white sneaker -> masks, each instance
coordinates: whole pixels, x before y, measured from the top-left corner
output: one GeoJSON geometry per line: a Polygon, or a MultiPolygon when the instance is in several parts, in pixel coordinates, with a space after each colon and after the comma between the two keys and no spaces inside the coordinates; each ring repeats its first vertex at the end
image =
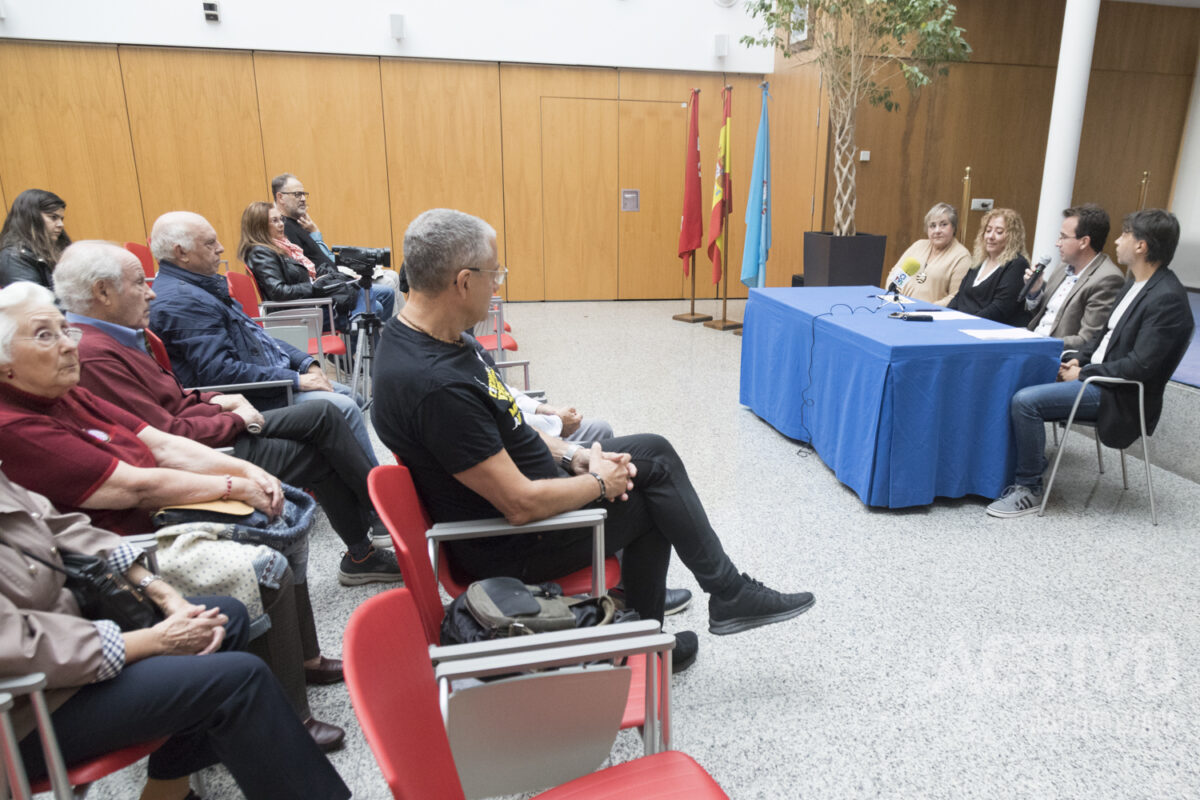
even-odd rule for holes
{"type": "Polygon", "coordinates": [[[1043,499],[1042,489],[1019,485],[1012,485],[1005,489],[1001,496],[988,506],[986,510],[989,515],[1000,518],[1007,518],[1016,517],[1038,513],[1043,499]]]}

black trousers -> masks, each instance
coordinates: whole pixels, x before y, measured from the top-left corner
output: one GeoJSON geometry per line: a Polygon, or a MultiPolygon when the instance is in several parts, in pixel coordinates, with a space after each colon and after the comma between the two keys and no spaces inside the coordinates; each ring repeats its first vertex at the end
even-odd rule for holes
{"type": "Polygon", "coordinates": [[[367,490],[367,478],[371,465],[339,410],[329,402],[308,402],[294,406],[263,412],[265,423],[260,435],[243,434],[234,441],[234,454],[258,466],[287,483],[311,489],[328,516],[332,527],[348,547],[368,540],[371,504],[367,490]]]}
{"type": "MultiPolygon", "coordinates": [[[[169,735],[169,740],[149,758],[149,777],[166,780],[182,777],[218,762],[225,764],[248,800],[284,800],[288,798],[349,798],[351,793],[297,718],[277,681],[259,658],[236,650],[245,645],[248,620],[244,606],[229,597],[197,597],[192,602],[218,606],[231,618],[221,652],[203,656],[154,656],[129,665],[114,679],[85,686],[51,715],[66,763],[77,763],[111,751],[169,735]]],[[[31,777],[39,778],[47,774],[36,731],[21,741],[22,755],[31,777]]]]}
{"type": "MultiPolygon", "coordinates": [[[[600,443],[605,451],[629,453],[638,471],[628,501],[606,502],[605,544],[608,555],[624,549],[622,572],[627,604],[644,618],[662,620],[667,574],[672,547],[706,592],[721,595],[737,585],[739,575],[709,521],[678,454],[666,439],[653,433],[611,438],[600,443]]],[[[514,576],[530,583],[547,581],[590,565],[592,541],[590,529],[482,540],[470,547],[450,548],[456,567],[475,577],[514,576]]]]}

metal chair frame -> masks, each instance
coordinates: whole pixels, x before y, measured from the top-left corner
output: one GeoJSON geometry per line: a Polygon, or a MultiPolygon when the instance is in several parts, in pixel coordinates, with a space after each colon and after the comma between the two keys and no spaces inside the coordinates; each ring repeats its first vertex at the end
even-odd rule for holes
{"type": "MultiPolygon", "coordinates": [[[[1050,476],[1043,492],[1043,499],[1037,516],[1044,516],[1051,490],[1053,486],[1072,424],[1095,428],[1095,422],[1088,420],[1074,420],[1084,392],[1089,384],[1096,383],[1115,385],[1136,385],[1138,390],[1138,408],[1143,454],[1151,512],[1152,524],[1157,525],[1157,515],[1152,483],[1151,466],[1148,445],[1149,436],[1145,419],[1144,382],[1105,376],[1093,376],[1084,380],[1076,397],[1065,423],[1063,437],[1056,454],[1050,476]]],[[[1120,452],[1123,486],[1125,490],[1129,489],[1124,448],[1120,452]]],[[[1104,473],[1102,449],[1098,431],[1095,434],[1100,474],[1104,473]]]]}

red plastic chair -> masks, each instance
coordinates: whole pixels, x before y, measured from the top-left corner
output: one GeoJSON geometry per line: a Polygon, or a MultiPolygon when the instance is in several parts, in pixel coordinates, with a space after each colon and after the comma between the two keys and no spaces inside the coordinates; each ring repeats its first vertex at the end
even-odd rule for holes
{"type": "MultiPolygon", "coordinates": [[[[255,279],[250,275],[238,272],[228,271],[226,277],[230,294],[243,308],[249,316],[258,316],[262,310],[261,300],[255,279]]],[[[337,334],[325,334],[317,338],[310,338],[307,352],[314,357],[320,353],[337,358],[344,357],[348,353],[345,341],[337,334]]]]}
{"type": "MultiPolygon", "coordinates": [[[[452,598],[465,592],[472,578],[460,574],[452,580],[448,574],[454,570],[444,557],[439,560],[444,567],[436,577],[426,552],[426,533],[433,525],[418,496],[409,471],[405,466],[383,465],[372,469],[368,477],[368,491],[374,507],[390,533],[405,585],[414,595],[427,645],[437,645],[440,640],[440,630],[445,611],[438,590],[439,577],[442,586],[452,598]]],[[[646,717],[645,699],[646,693],[644,656],[633,656],[628,661],[633,670],[629,694],[621,724],[622,728],[643,727],[646,717]]],[[[592,586],[592,569],[586,568],[554,581],[563,586],[565,594],[590,593],[592,586]]],[[[619,564],[615,558],[607,558],[605,564],[605,584],[610,590],[620,579],[619,564]]]]}
{"type": "MultiPolygon", "coordinates": [[[[401,800],[465,800],[438,704],[438,694],[433,668],[421,644],[421,622],[410,589],[402,588],[376,595],[357,608],[348,623],[343,644],[347,688],[362,730],[394,798],[401,800]]],[[[536,796],[541,800],[623,800],[634,797],[698,800],[729,800],[714,780],[688,755],[668,750],[587,775],[536,796]]]]}
{"type": "MultiPolygon", "coordinates": [[[[26,676],[0,681],[0,690],[8,694],[29,697],[38,726],[49,775],[29,785],[17,752],[17,742],[7,739],[11,731],[6,724],[0,732],[9,765],[16,769],[8,776],[17,797],[28,796],[26,789],[35,794],[54,791],[58,795],[84,798],[91,784],[150,755],[167,741],[166,737],[124,748],[68,767],[64,765],[44,695],[46,680],[43,673],[32,673],[26,676]]],[[[0,792],[6,787],[0,783],[0,792]]]]}
{"type": "Polygon", "coordinates": [[[491,325],[492,333],[476,336],[477,341],[489,352],[497,352],[501,350],[518,351],[518,345],[514,338],[510,335],[511,327],[504,319],[504,302],[501,296],[492,296],[488,320],[491,325]]]}
{"type": "Polygon", "coordinates": [[[154,279],[157,273],[157,265],[149,247],[145,244],[134,242],[126,242],[123,247],[136,256],[137,256],[142,265],[146,279],[154,279]]]}
{"type": "MultiPolygon", "coordinates": [[[[77,798],[83,798],[90,784],[135,763],[148,756],[164,744],[167,739],[163,738],[154,741],[133,746],[101,756],[68,768],[67,779],[77,798]]],[[[47,777],[31,784],[31,790],[34,794],[52,791],[51,780],[47,777]]]]}

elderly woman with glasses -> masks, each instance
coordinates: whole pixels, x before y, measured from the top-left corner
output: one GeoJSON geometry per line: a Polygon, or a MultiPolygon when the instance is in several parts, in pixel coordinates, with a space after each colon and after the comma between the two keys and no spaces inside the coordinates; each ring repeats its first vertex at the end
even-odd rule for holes
{"type": "Polygon", "coordinates": [[[958,215],[955,208],[947,203],[937,203],[925,215],[927,238],[916,241],[904,252],[889,274],[886,286],[896,283],[901,293],[911,298],[946,306],[952,301],[965,274],[971,266],[971,252],[957,240],[958,215]]]}
{"type": "MultiPolygon", "coordinates": [[[[243,212],[238,256],[250,269],[265,300],[280,301],[332,297],[338,317],[337,326],[339,330],[348,330],[348,318],[365,310],[366,292],[353,283],[353,278],[343,275],[327,264],[316,264],[306,256],[301,248],[285,237],[283,216],[274,205],[264,202],[252,202],[243,212]]],[[[394,294],[373,291],[372,300],[373,313],[385,320],[391,317],[394,294]]]]}
{"type": "MultiPolygon", "coordinates": [[[[87,513],[97,526],[124,535],[153,531],[152,513],[161,507],[215,500],[240,500],[272,517],[284,507],[280,481],[255,465],[149,426],[135,416],[79,387],[78,329],[68,325],[49,291],[33,283],[19,282],[0,291],[0,468],[10,480],[47,497],[60,511],[87,513]]],[[[330,748],[341,745],[343,731],[311,718],[304,683],[301,634],[317,636],[311,617],[297,621],[291,570],[283,563],[259,573],[265,608],[273,623],[266,656],[288,690],[296,710],[319,743],[330,748]]]]}

